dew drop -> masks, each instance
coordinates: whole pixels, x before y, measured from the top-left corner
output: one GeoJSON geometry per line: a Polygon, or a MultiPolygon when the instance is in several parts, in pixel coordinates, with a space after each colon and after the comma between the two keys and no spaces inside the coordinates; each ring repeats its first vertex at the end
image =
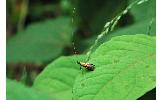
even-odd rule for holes
{"type": "Polygon", "coordinates": [[[75,8],[73,8],[73,13],[75,13],[75,8]]]}

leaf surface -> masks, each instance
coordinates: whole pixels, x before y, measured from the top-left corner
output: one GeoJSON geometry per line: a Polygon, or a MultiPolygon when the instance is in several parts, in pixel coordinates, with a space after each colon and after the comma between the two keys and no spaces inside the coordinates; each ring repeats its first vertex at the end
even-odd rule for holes
{"type": "Polygon", "coordinates": [[[155,37],[153,37],[141,34],[136,34],[138,35],[125,35],[112,38],[110,41],[104,43],[96,49],[97,50],[93,53],[89,62],[95,64],[95,70],[91,72],[88,72],[83,75],[79,75],[76,79],[73,90],[74,95],[73,98],[75,100],[134,100],[145,94],[145,93],[154,88],[155,88],[155,65],[156,61],[155,56],[155,37]]]}
{"type": "Polygon", "coordinates": [[[46,92],[52,95],[55,95],[56,98],[60,100],[71,100],[72,98],[72,89],[74,81],[76,77],[79,73],[81,73],[79,69],[80,66],[76,63],[78,59],[78,61],[83,61],[85,58],[85,56],[71,56],[67,57],[61,57],[56,60],[47,66],[43,72],[37,77],[34,83],[34,86],[32,86],[38,90],[46,92]]]}
{"type": "MultiPolygon", "coordinates": [[[[138,22],[149,19],[154,18],[155,18],[156,14],[156,0],[139,0],[139,1],[143,1],[143,3],[141,3],[139,2],[138,5],[135,6],[130,9],[131,14],[134,16],[134,20],[137,22],[138,22]],[[147,2],[144,2],[145,1],[147,2]]],[[[134,0],[128,0],[130,4],[131,3],[135,1],[134,0]]]]}
{"type": "Polygon", "coordinates": [[[7,79],[7,90],[6,94],[7,100],[55,100],[54,97],[51,97],[45,93],[42,93],[31,88],[28,88],[21,84],[15,81],[14,81],[7,79]]]}
{"type": "Polygon", "coordinates": [[[48,20],[43,22],[36,23],[31,25],[24,31],[20,33],[19,33],[15,36],[7,41],[7,63],[40,63],[50,61],[60,55],[65,45],[70,45],[70,42],[72,34],[72,28],[70,25],[70,18],[64,17],[60,17],[60,18],[48,20]]]}

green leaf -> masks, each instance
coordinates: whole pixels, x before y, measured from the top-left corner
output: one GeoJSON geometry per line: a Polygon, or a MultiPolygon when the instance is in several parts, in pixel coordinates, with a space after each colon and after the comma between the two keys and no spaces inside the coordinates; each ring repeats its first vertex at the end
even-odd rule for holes
{"type": "MultiPolygon", "coordinates": [[[[155,18],[156,14],[156,0],[140,0],[143,1],[147,1],[145,2],[140,4],[140,3],[139,1],[139,5],[137,5],[131,8],[130,11],[132,15],[133,15],[136,22],[137,22],[149,19],[154,18],[155,18]]],[[[129,0],[130,3],[134,2],[134,0],[129,0]]]]}
{"type": "Polygon", "coordinates": [[[44,91],[53,95],[55,95],[56,98],[60,100],[71,100],[72,98],[72,88],[75,78],[80,72],[79,68],[80,66],[75,62],[79,61],[83,61],[84,58],[85,60],[85,56],[73,56],[69,57],[61,57],[56,60],[47,66],[44,70],[36,79],[33,87],[41,91],[44,91]]]}
{"type": "Polygon", "coordinates": [[[91,56],[89,63],[93,63],[96,67],[94,71],[85,73],[84,75],[79,75],[76,79],[73,90],[74,97],[72,98],[75,100],[134,100],[145,94],[145,93],[154,88],[155,88],[155,78],[156,80],[155,71],[155,66],[156,62],[155,53],[155,37],[153,37],[141,34],[137,34],[139,35],[125,35],[112,38],[110,41],[104,43],[100,46],[96,50],[91,56]]]}
{"type": "Polygon", "coordinates": [[[43,22],[36,23],[29,26],[26,30],[21,33],[17,34],[17,35],[7,41],[7,63],[30,63],[40,63],[49,61],[57,57],[61,54],[63,49],[65,45],[70,45],[70,42],[72,34],[72,28],[70,25],[70,18],[64,17],[60,17],[60,18],[48,20],[43,22]]]}
{"type": "Polygon", "coordinates": [[[147,20],[145,20],[141,22],[136,23],[127,27],[123,28],[120,29],[113,32],[111,33],[113,34],[108,34],[108,36],[106,37],[110,38],[115,36],[124,35],[133,35],[137,33],[142,34],[151,35],[155,36],[156,34],[156,25],[155,20],[153,20],[151,25],[150,26],[150,21],[152,20],[149,19],[147,20]],[[149,27],[151,27],[150,31],[149,28],[149,27]],[[148,32],[149,30],[149,34],[148,32]]]}
{"type": "MultiPolygon", "coordinates": [[[[121,28],[112,32],[109,34],[107,34],[98,42],[97,47],[101,45],[103,43],[110,40],[112,38],[117,36],[126,35],[135,35],[136,33],[149,35],[154,36],[156,36],[156,23],[154,19],[151,25],[150,24],[150,19],[146,19],[148,20],[145,20],[141,22],[136,23],[132,25],[126,26],[128,27],[121,28]],[[149,27],[151,27],[151,28],[149,31],[149,27]]],[[[90,38],[83,41],[82,42],[82,47],[86,47],[87,48],[91,46],[91,44],[92,46],[96,38],[96,36],[91,38],[90,38]]]]}
{"type": "Polygon", "coordinates": [[[44,93],[42,93],[31,88],[28,88],[21,84],[15,81],[14,81],[7,79],[7,90],[6,94],[7,100],[55,100],[54,97],[51,97],[44,93]]]}
{"type": "MultiPolygon", "coordinates": [[[[108,33],[103,37],[102,38],[98,43],[96,47],[97,47],[104,42],[109,40],[113,37],[115,36],[128,35],[133,35],[137,33],[140,34],[154,35],[155,37],[156,33],[156,25],[155,10],[156,12],[155,7],[155,0],[138,0],[141,1],[146,1],[141,4],[135,5],[130,8],[130,13],[133,15],[135,22],[134,24],[121,28],[119,28],[119,29],[112,32],[108,33]],[[146,14],[143,14],[143,12],[145,12],[146,10],[146,14]]],[[[82,41],[81,42],[82,47],[89,48],[92,44],[93,46],[93,43],[96,39],[97,36],[94,36],[90,38],[82,41]]],[[[137,2],[133,0],[129,0],[130,3],[135,2],[137,2]]],[[[128,19],[127,21],[129,21],[128,19]]]]}

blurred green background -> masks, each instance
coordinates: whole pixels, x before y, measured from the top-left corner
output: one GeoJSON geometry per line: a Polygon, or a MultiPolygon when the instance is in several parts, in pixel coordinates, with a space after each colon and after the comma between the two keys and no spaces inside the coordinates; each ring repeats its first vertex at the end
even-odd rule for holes
{"type": "MultiPolygon", "coordinates": [[[[77,0],[7,0],[7,27],[6,31],[7,39],[7,57],[6,61],[7,65],[7,78],[16,80],[28,86],[32,86],[34,80],[39,73],[44,69],[47,64],[61,56],[65,55],[66,56],[70,55],[86,53],[88,49],[94,42],[96,38],[101,32],[106,22],[110,21],[128,6],[133,0],[77,0]]],[[[111,37],[126,34],[137,34],[146,33],[150,30],[149,35],[156,35],[155,24],[155,0],[150,0],[143,5],[132,7],[130,11],[120,19],[114,31],[104,37],[100,42],[101,43],[110,39],[111,37]],[[151,26],[151,28],[148,27],[151,26]]],[[[146,94],[138,100],[155,100],[155,89],[146,94]]]]}

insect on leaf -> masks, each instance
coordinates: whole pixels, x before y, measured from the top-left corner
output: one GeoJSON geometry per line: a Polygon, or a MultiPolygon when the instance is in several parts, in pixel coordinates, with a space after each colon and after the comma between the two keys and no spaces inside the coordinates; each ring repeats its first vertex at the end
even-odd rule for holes
{"type": "Polygon", "coordinates": [[[92,53],[89,63],[91,63],[95,64],[96,69],[92,72],[86,73],[83,75],[79,75],[76,79],[73,90],[73,99],[76,100],[134,100],[145,94],[147,92],[154,88],[155,88],[155,65],[156,61],[155,56],[155,37],[153,37],[146,35],[140,34],[136,34],[138,35],[126,35],[114,37],[109,41],[104,43],[100,46],[98,47],[94,53],[92,53]]]}

